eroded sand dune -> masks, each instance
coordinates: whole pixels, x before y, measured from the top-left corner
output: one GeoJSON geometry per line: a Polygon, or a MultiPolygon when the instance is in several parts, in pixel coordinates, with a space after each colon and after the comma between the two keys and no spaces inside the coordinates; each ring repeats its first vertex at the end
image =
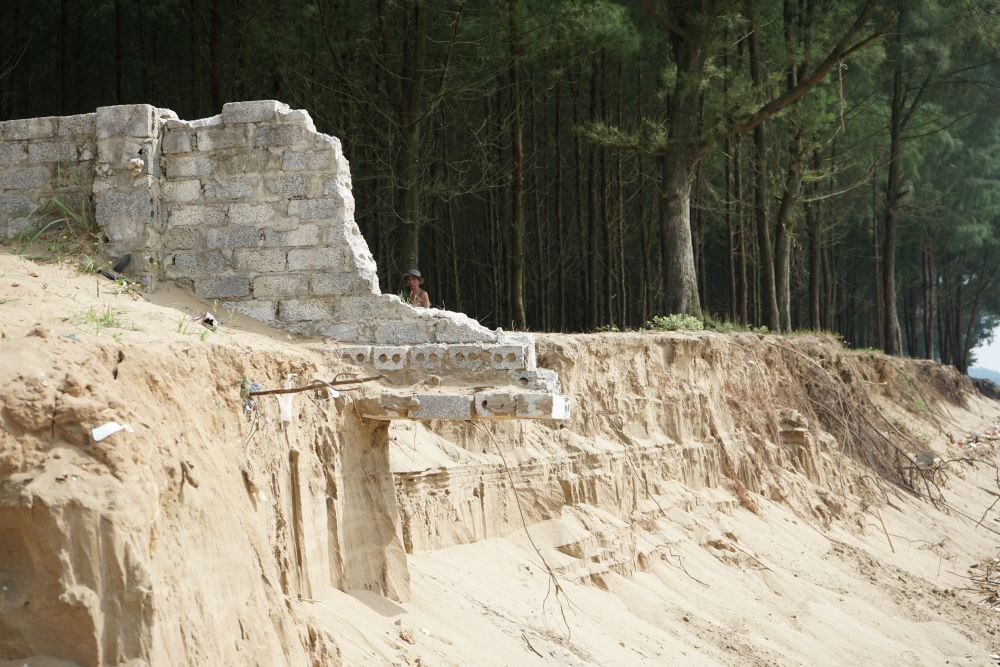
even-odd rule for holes
{"type": "Polygon", "coordinates": [[[845,351],[828,338],[720,334],[539,336],[539,363],[558,372],[574,410],[569,422],[392,422],[387,447],[374,445],[373,426],[354,410],[353,401],[373,386],[332,399],[311,392],[294,398],[294,422],[282,429],[276,399],[264,396],[245,414],[239,388],[244,377],[277,388],[291,372],[302,382],[346,371],[320,340],[293,338],[221,312],[222,330],[209,332],[188,318],[209,305],[163,289],[152,304],[101,278],[2,254],[0,265],[0,657],[18,665],[541,664],[989,664],[997,650],[1000,613],[975,582],[978,563],[998,555],[996,441],[984,435],[1000,415],[1000,404],[980,398],[964,378],[935,364],[845,351]],[[91,429],[112,420],[132,427],[94,443],[91,429]],[[409,601],[398,602],[363,587],[392,590],[408,577],[409,601]],[[398,524],[406,553],[388,553],[398,524]]]}

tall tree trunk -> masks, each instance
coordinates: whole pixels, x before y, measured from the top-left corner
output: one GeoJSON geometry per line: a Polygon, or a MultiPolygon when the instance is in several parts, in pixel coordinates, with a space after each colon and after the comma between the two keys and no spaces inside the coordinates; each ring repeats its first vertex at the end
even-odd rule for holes
{"type": "MultiPolygon", "coordinates": [[[[223,32],[222,9],[222,0],[212,0],[210,18],[210,84],[213,112],[220,112],[225,100],[222,91],[222,36],[223,32]]],[[[117,5],[120,0],[115,0],[117,5]]]]}
{"type": "Polygon", "coordinates": [[[394,87],[394,103],[399,131],[399,142],[397,164],[399,179],[397,186],[397,216],[403,228],[403,239],[400,257],[403,269],[415,268],[419,266],[421,210],[421,193],[419,156],[423,115],[424,82],[425,70],[424,63],[426,36],[426,7],[422,0],[415,0],[404,3],[405,19],[405,33],[399,78],[394,87]]]}
{"type": "MultiPolygon", "coordinates": [[[[810,328],[814,330],[822,329],[821,314],[821,260],[822,256],[820,204],[818,201],[813,201],[806,205],[806,217],[808,230],[809,258],[808,278],[809,282],[809,302],[810,328]]],[[[819,172],[820,158],[818,150],[813,151],[812,164],[814,171],[819,172]]],[[[815,197],[819,190],[814,185],[810,190],[810,194],[815,197]]]]}
{"type": "Polygon", "coordinates": [[[797,130],[790,143],[787,169],[781,202],[776,217],[776,250],[775,278],[779,312],[782,330],[788,331],[792,330],[791,319],[791,292],[790,287],[791,211],[797,201],[802,180],[802,141],[801,130],[797,130]]]}
{"type": "Polygon", "coordinates": [[[923,322],[924,344],[924,358],[933,359],[934,340],[933,329],[934,314],[933,259],[929,237],[925,237],[922,251],[923,267],[923,322]]]}
{"type": "MultiPolygon", "coordinates": [[[[600,285],[599,224],[604,221],[599,221],[600,199],[600,176],[597,144],[592,142],[589,151],[589,199],[587,261],[587,328],[594,331],[600,324],[600,285]]],[[[592,59],[590,90],[590,114],[592,122],[599,122],[597,96],[599,76],[599,62],[596,56],[592,59]]]]}
{"type": "Polygon", "coordinates": [[[124,104],[124,30],[123,25],[124,19],[121,4],[122,0],[115,0],[114,4],[115,26],[115,56],[116,70],[115,81],[115,98],[116,104],[124,104]]]}
{"type": "Polygon", "coordinates": [[[690,205],[693,174],[689,169],[694,161],[678,152],[660,158],[661,175],[660,192],[661,233],[665,243],[664,269],[665,273],[666,291],[665,295],[667,312],[671,314],[687,313],[701,318],[701,311],[695,266],[690,219],[690,205]]]}
{"type": "Polygon", "coordinates": [[[875,334],[875,341],[879,349],[885,349],[884,330],[884,300],[881,267],[877,199],[877,170],[872,175],[872,241],[874,292],[873,315],[875,334]]]}
{"type": "Polygon", "coordinates": [[[558,322],[558,331],[566,331],[566,292],[565,241],[563,207],[563,182],[561,138],[561,101],[562,77],[556,80],[555,101],[554,135],[555,139],[555,211],[557,238],[557,254],[558,322]]]}
{"type": "Polygon", "coordinates": [[[513,262],[512,285],[512,305],[515,327],[522,330],[527,328],[524,288],[524,238],[525,232],[524,209],[524,180],[523,169],[524,163],[522,118],[519,62],[521,55],[521,47],[516,22],[517,0],[508,0],[508,36],[510,52],[509,74],[511,91],[512,173],[513,209],[511,254],[513,262]]]}
{"type": "MultiPolygon", "coordinates": [[[[890,120],[890,150],[885,198],[883,248],[882,255],[882,288],[884,303],[883,320],[882,324],[884,343],[882,349],[888,354],[900,354],[900,332],[896,304],[895,261],[896,227],[899,204],[903,197],[901,151],[902,132],[905,122],[903,116],[904,95],[902,75],[902,31],[898,30],[893,39],[893,56],[895,60],[893,72],[893,90],[890,120]]],[[[898,0],[897,9],[901,14],[903,10],[903,0],[898,0]]]]}
{"type": "MultiPolygon", "coordinates": [[[[754,191],[755,219],[757,230],[760,273],[761,277],[760,296],[761,305],[768,329],[775,332],[780,331],[780,317],[777,299],[773,256],[767,214],[767,160],[764,122],[753,127],[753,136],[755,171],[755,187],[754,191]]],[[[763,83],[760,67],[760,57],[756,31],[756,21],[751,0],[746,0],[746,11],[751,23],[747,40],[752,84],[759,97],[763,99],[763,83]]]]}

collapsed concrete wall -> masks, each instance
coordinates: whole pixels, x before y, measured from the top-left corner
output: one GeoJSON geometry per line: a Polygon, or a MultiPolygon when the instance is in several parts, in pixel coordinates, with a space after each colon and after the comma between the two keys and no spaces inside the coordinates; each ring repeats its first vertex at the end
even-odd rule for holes
{"type": "Polygon", "coordinates": [[[6,237],[41,226],[63,198],[72,197],[91,212],[110,256],[133,255],[127,272],[151,291],[162,277],[186,284],[197,296],[218,302],[220,308],[302,333],[325,336],[337,343],[329,351],[360,368],[386,375],[390,383],[411,385],[432,374],[446,374],[450,387],[417,395],[383,393],[364,402],[366,417],[381,419],[567,418],[570,405],[559,393],[558,377],[537,367],[532,335],[489,330],[462,313],[414,307],[380,292],[375,262],[355,220],[350,171],[339,140],[317,131],[308,113],[273,100],[227,103],[218,116],[192,121],[180,120],[174,112],[144,104],[101,107],[95,113],[63,118],[40,118],[0,123],[0,229],[6,237]]]}

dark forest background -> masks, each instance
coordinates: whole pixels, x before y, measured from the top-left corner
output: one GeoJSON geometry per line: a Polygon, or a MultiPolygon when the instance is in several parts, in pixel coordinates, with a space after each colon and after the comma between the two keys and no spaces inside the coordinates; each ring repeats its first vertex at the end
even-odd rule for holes
{"type": "Polygon", "coordinates": [[[1000,322],[1000,3],[996,0],[627,0],[309,0],[5,0],[0,9],[0,119],[80,113],[116,103],[150,102],[191,119],[217,114],[225,101],[272,98],[309,110],[320,130],[340,137],[352,169],[358,221],[379,264],[383,291],[398,290],[400,270],[416,266],[425,274],[433,305],[465,311],[490,326],[565,331],[642,327],[652,316],[682,312],[769,330],[823,329],[840,333],[850,345],[943,360],[965,371],[972,348],[1000,322]]]}

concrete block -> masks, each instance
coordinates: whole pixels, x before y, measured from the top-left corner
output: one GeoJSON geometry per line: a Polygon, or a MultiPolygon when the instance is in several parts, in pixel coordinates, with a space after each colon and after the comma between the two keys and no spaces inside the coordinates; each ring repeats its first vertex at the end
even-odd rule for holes
{"type": "Polygon", "coordinates": [[[224,104],[221,113],[222,119],[225,124],[271,122],[275,120],[279,111],[288,111],[289,106],[275,100],[257,100],[253,101],[233,102],[224,104]]]}
{"type": "Polygon", "coordinates": [[[507,345],[495,345],[487,348],[492,368],[499,370],[525,370],[526,349],[521,346],[507,345]]]}
{"type": "Polygon", "coordinates": [[[323,270],[328,269],[341,270],[345,267],[346,259],[343,252],[334,248],[315,248],[313,249],[295,249],[288,251],[288,267],[290,271],[311,270],[323,270]]]}
{"type": "Polygon", "coordinates": [[[220,273],[226,269],[227,265],[226,257],[220,251],[210,251],[199,254],[199,268],[207,272],[216,273],[220,273]]]}
{"type": "Polygon", "coordinates": [[[191,225],[212,226],[221,225],[226,222],[226,214],[225,210],[218,208],[202,206],[182,206],[173,208],[170,212],[168,219],[168,226],[182,226],[191,225]]]}
{"type": "Polygon", "coordinates": [[[535,340],[533,334],[522,332],[502,332],[498,332],[496,342],[501,345],[516,346],[522,346],[525,350],[525,369],[532,369],[537,367],[535,340]]]}
{"type": "Polygon", "coordinates": [[[473,395],[420,394],[416,396],[420,406],[415,409],[411,408],[408,413],[408,418],[422,420],[472,420],[473,406],[473,395]]]}
{"type": "Polygon", "coordinates": [[[326,199],[296,200],[289,201],[288,215],[299,217],[303,221],[329,220],[340,221],[344,220],[345,209],[342,200],[338,198],[324,198],[326,199]]]}
{"type": "Polygon", "coordinates": [[[281,249],[238,249],[234,251],[232,260],[234,268],[241,271],[249,271],[257,273],[270,272],[284,272],[286,268],[286,260],[285,251],[281,249]]]}
{"type": "Polygon", "coordinates": [[[306,128],[298,125],[260,125],[256,127],[256,133],[254,145],[258,147],[263,147],[279,145],[291,145],[303,142],[309,137],[310,133],[306,128]]]}
{"type": "Polygon", "coordinates": [[[206,247],[215,249],[222,248],[245,248],[257,246],[261,239],[261,232],[255,228],[242,226],[226,226],[208,229],[205,238],[206,247]]]}
{"type": "Polygon", "coordinates": [[[221,304],[223,308],[258,321],[267,322],[272,322],[276,320],[277,310],[277,304],[273,302],[256,300],[248,301],[223,301],[221,304]]]}
{"type": "Polygon", "coordinates": [[[78,153],[76,144],[72,141],[66,140],[55,140],[51,141],[29,141],[28,152],[29,161],[40,162],[69,162],[74,163],[77,161],[78,153]]]}
{"type": "Polygon", "coordinates": [[[351,295],[374,294],[372,279],[354,272],[339,272],[335,273],[317,273],[312,275],[310,289],[312,293],[319,295],[351,295]]]}
{"type": "Polygon", "coordinates": [[[469,345],[445,345],[447,367],[452,369],[469,370],[476,370],[490,367],[489,355],[486,349],[481,346],[469,345]]]}
{"type": "Polygon", "coordinates": [[[3,123],[3,136],[6,141],[11,141],[48,138],[56,135],[57,117],[40,117],[34,118],[10,120],[3,123]]]}
{"type": "Polygon", "coordinates": [[[379,346],[372,349],[372,354],[373,364],[376,370],[391,371],[401,370],[405,368],[407,364],[408,351],[406,347],[400,346],[379,346]]]}
{"type": "Polygon", "coordinates": [[[326,325],[319,330],[323,335],[335,341],[356,341],[363,340],[360,331],[360,327],[356,324],[340,322],[326,325]]]}
{"type": "Polygon", "coordinates": [[[32,199],[20,193],[4,192],[0,194],[0,214],[26,213],[32,210],[35,205],[32,199]]]}
{"type": "Polygon", "coordinates": [[[556,393],[560,391],[560,384],[558,375],[555,371],[547,369],[534,369],[522,371],[516,374],[515,378],[519,386],[525,389],[556,393]]]}
{"type": "Polygon", "coordinates": [[[171,156],[163,160],[165,178],[174,179],[189,177],[203,177],[212,175],[217,170],[214,160],[207,156],[196,154],[189,156],[171,156]]]}
{"type": "Polygon", "coordinates": [[[357,409],[364,418],[382,420],[403,419],[408,418],[409,411],[419,409],[419,401],[413,396],[409,394],[390,393],[386,392],[374,397],[361,399],[356,402],[357,409]]]}
{"type": "Polygon", "coordinates": [[[468,343],[489,342],[495,340],[495,335],[477,322],[464,315],[453,313],[445,313],[439,310],[435,326],[435,341],[441,343],[468,343]]]}
{"type": "Polygon", "coordinates": [[[27,142],[19,142],[9,141],[0,143],[0,166],[6,166],[15,165],[27,160],[27,142]]]}
{"type": "Polygon", "coordinates": [[[569,402],[567,397],[560,394],[546,393],[518,393],[516,397],[515,413],[517,417],[526,418],[565,420],[569,418],[569,402]]]}
{"type": "Polygon", "coordinates": [[[95,193],[95,216],[113,243],[128,245],[141,242],[145,238],[146,228],[154,219],[156,212],[156,204],[150,192],[143,190],[120,191],[112,190],[95,193]]]}
{"type": "Polygon", "coordinates": [[[268,203],[255,203],[241,202],[229,204],[229,223],[236,225],[248,225],[252,226],[263,225],[268,225],[272,220],[283,216],[279,214],[276,204],[268,203]]]}
{"type": "Polygon", "coordinates": [[[233,175],[255,173],[269,171],[280,167],[280,161],[275,157],[273,167],[269,166],[272,157],[266,149],[254,149],[246,148],[230,154],[215,154],[221,172],[233,175]]]}
{"type": "Polygon", "coordinates": [[[18,169],[1,171],[3,177],[0,177],[0,190],[40,189],[50,185],[50,183],[53,179],[51,174],[49,168],[40,166],[18,169]]]}
{"type": "Polygon", "coordinates": [[[282,123],[299,125],[306,128],[311,132],[317,132],[313,120],[307,111],[302,108],[297,110],[278,110],[278,121],[282,123]]]}
{"type": "Polygon", "coordinates": [[[319,299],[293,299],[280,302],[278,306],[278,319],[284,321],[306,321],[330,319],[333,315],[334,305],[331,301],[319,299]]]}
{"type": "Polygon", "coordinates": [[[87,139],[88,140],[81,141],[77,140],[78,158],[78,162],[86,162],[96,159],[98,154],[95,140],[87,139]]]}
{"type": "Polygon", "coordinates": [[[219,298],[244,297],[250,295],[250,287],[249,280],[242,276],[230,275],[218,275],[199,278],[194,281],[196,294],[203,298],[219,298]]]}
{"type": "Polygon", "coordinates": [[[203,152],[224,149],[250,146],[250,125],[232,125],[220,127],[211,127],[197,130],[197,150],[203,152]]]}
{"type": "Polygon", "coordinates": [[[307,197],[315,188],[313,181],[315,177],[305,174],[299,174],[283,174],[276,176],[265,176],[264,183],[265,189],[276,196],[284,198],[300,197],[307,197]]]}
{"type": "Polygon", "coordinates": [[[409,348],[409,366],[416,369],[434,370],[442,368],[447,351],[445,346],[441,345],[416,345],[409,348]]]}
{"type": "Polygon", "coordinates": [[[161,151],[166,154],[181,153],[185,153],[194,150],[194,133],[186,128],[181,129],[167,129],[164,131],[161,143],[161,151]]]}
{"type": "Polygon", "coordinates": [[[153,106],[146,104],[122,105],[104,107],[99,107],[96,112],[96,133],[98,139],[105,139],[115,137],[156,138],[158,134],[158,117],[153,106]]]}
{"type": "Polygon", "coordinates": [[[173,279],[178,278],[189,277],[194,273],[198,272],[199,266],[199,256],[195,253],[182,253],[169,254],[164,257],[162,265],[164,271],[167,277],[173,279]]]}
{"type": "Polygon", "coordinates": [[[385,321],[377,323],[375,331],[375,342],[384,344],[397,345],[408,345],[432,342],[432,337],[427,323],[418,321],[385,321]]]}
{"type": "Polygon", "coordinates": [[[283,157],[282,168],[285,171],[299,171],[303,170],[312,171],[328,170],[334,162],[334,157],[333,152],[328,150],[322,151],[300,151],[292,149],[288,149],[283,157]]]}
{"type": "Polygon", "coordinates": [[[359,366],[370,364],[372,360],[372,346],[344,346],[336,349],[342,362],[359,366]]]}
{"type": "Polygon", "coordinates": [[[204,188],[204,195],[207,200],[235,200],[246,199],[252,196],[260,177],[256,175],[243,175],[235,177],[231,180],[225,183],[214,181],[206,182],[204,188]]]}
{"type": "Polygon", "coordinates": [[[178,227],[170,229],[162,236],[163,247],[165,251],[170,252],[177,250],[192,249],[200,249],[205,243],[204,233],[200,228],[188,226],[186,227],[178,227]]]}
{"type": "Polygon", "coordinates": [[[319,228],[315,225],[302,225],[295,229],[287,231],[282,231],[271,229],[264,229],[264,245],[268,247],[273,247],[314,246],[320,244],[320,235],[319,228]]]}
{"type": "Polygon", "coordinates": [[[171,201],[184,203],[198,201],[202,196],[201,183],[198,179],[186,179],[180,180],[168,181],[162,185],[161,191],[165,199],[171,201]]]}
{"type": "Polygon", "coordinates": [[[399,302],[398,296],[390,295],[382,295],[374,297],[369,295],[367,296],[353,296],[339,297],[337,311],[338,319],[346,321],[373,321],[389,319],[399,319],[404,306],[399,302]]]}
{"type": "Polygon", "coordinates": [[[96,138],[96,113],[81,114],[61,117],[57,119],[58,128],[57,132],[59,136],[64,137],[83,136],[96,138]]]}
{"type": "Polygon", "coordinates": [[[474,401],[475,411],[477,416],[490,418],[501,417],[514,417],[516,410],[516,399],[514,394],[509,391],[499,390],[491,390],[487,391],[479,392],[474,395],[474,401]]]}
{"type": "Polygon", "coordinates": [[[283,274],[279,275],[269,275],[256,277],[252,283],[252,290],[254,298],[271,298],[284,299],[303,296],[308,296],[308,277],[296,274],[283,274]]]}

